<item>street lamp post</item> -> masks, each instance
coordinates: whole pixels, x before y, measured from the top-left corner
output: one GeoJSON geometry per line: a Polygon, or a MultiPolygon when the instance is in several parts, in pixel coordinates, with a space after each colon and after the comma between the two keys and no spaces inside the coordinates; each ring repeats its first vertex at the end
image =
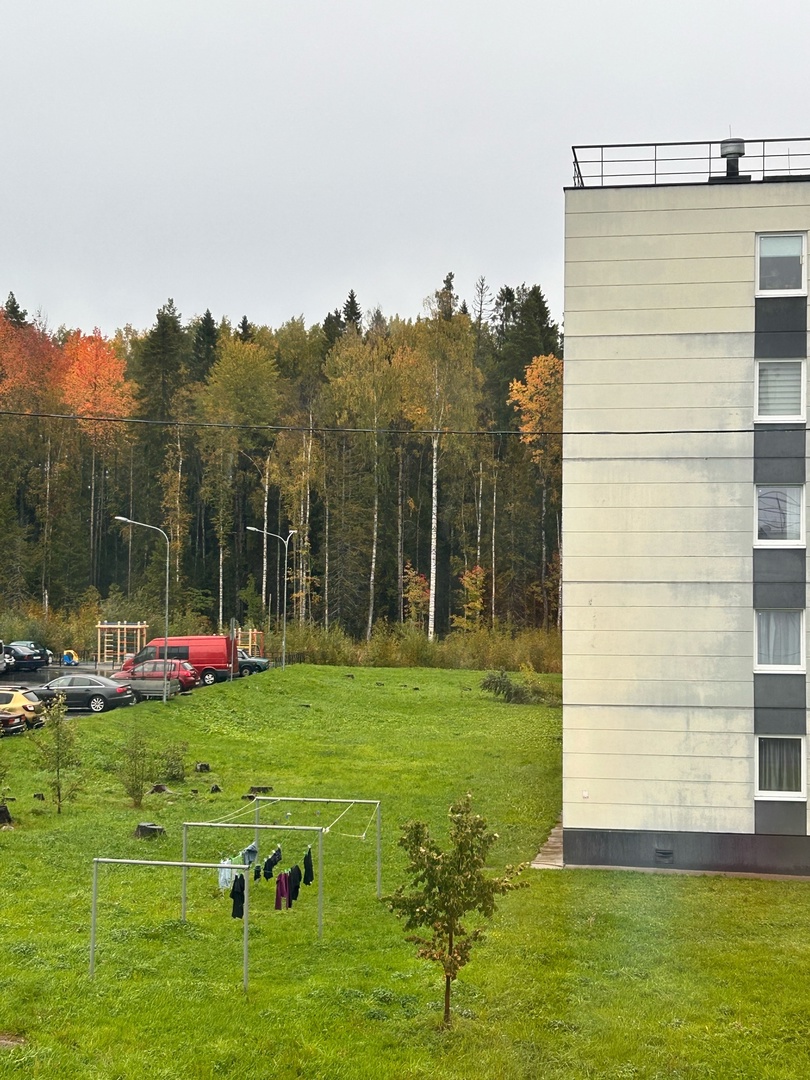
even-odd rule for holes
{"type": "Polygon", "coordinates": [[[169,607],[170,552],[170,543],[169,538],[165,531],[158,527],[122,516],[116,515],[114,520],[130,525],[136,525],[159,532],[166,541],[166,571],[165,594],[164,653],[163,694],[163,702],[166,703],[168,698],[167,678],[168,668],[169,607]]]}
{"type": "Polygon", "coordinates": [[[283,616],[282,645],[282,670],[286,665],[286,638],[287,616],[287,583],[288,561],[288,548],[290,539],[298,530],[290,530],[286,539],[278,534],[272,533],[256,527],[246,526],[247,530],[278,539],[285,547],[284,568],[283,616]]]}

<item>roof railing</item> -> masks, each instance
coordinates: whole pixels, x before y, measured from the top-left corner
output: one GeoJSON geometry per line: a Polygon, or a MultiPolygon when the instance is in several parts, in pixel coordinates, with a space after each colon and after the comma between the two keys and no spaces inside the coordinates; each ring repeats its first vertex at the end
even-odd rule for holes
{"type": "Polygon", "coordinates": [[[736,182],[782,180],[799,178],[810,179],[810,137],[769,140],[730,140],[677,143],[598,144],[573,146],[573,187],[648,186],[671,184],[698,184],[710,182],[736,182]],[[733,174],[729,166],[729,154],[722,148],[732,142],[744,144],[744,153],[739,159],[739,175],[733,174]]]}

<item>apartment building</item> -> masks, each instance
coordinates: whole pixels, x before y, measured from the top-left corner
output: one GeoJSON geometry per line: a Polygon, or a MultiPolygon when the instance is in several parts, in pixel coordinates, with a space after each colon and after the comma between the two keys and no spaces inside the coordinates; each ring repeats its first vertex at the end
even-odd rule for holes
{"type": "Polygon", "coordinates": [[[574,147],[574,184],[566,190],[565,373],[563,505],[563,845],[566,864],[684,868],[810,874],[807,786],[807,583],[806,526],[807,241],[810,228],[810,140],[727,140],[720,143],[574,147]]]}

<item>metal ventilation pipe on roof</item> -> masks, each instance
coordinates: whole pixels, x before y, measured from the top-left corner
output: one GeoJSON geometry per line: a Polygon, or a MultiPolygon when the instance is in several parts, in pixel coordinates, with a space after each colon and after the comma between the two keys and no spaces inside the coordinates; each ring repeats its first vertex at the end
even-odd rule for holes
{"type": "Polygon", "coordinates": [[[720,142],[720,156],[726,159],[726,176],[730,178],[735,178],[739,177],[739,160],[745,153],[745,145],[744,140],[737,138],[730,138],[720,142]]]}

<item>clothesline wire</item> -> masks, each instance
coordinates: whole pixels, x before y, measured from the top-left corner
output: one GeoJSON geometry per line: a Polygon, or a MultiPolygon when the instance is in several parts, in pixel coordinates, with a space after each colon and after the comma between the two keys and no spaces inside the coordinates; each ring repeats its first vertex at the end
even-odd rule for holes
{"type": "Polygon", "coordinates": [[[349,834],[341,833],[337,835],[347,838],[360,839],[364,841],[366,839],[367,831],[374,820],[377,812],[376,807],[372,812],[366,826],[361,834],[349,834]]]}
{"type": "Polygon", "coordinates": [[[330,831],[341,819],[356,803],[353,802],[346,806],[346,807],[331,824],[327,827],[330,831]]]}
{"type": "Polygon", "coordinates": [[[211,824],[218,824],[226,822],[234,818],[251,812],[253,808],[252,802],[243,807],[238,808],[235,812],[213,822],[211,824]]]}

